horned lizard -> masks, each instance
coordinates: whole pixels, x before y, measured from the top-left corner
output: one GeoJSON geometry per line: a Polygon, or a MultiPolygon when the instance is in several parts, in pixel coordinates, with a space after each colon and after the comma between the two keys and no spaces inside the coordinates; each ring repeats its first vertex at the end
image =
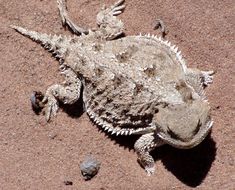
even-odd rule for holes
{"type": "Polygon", "coordinates": [[[197,69],[188,68],[178,48],[162,38],[151,35],[123,36],[124,28],[123,23],[117,17],[125,9],[124,0],[119,0],[110,7],[106,8],[104,6],[97,16],[97,29],[93,30],[87,30],[75,24],[70,18],[67,11],[65,0],[57,0],[59,11],[63,25],[67,25],[76,35],[72,37],[43,34],[34,31],[30,31],[21,27],[14,25],[10,26],[20,33],[38,42],[53,54],[59,61],[61,73],[65,76],[65,82],[62,84],[56,84],[49,87],[46,92],[42,101],[45,111],[47,120],[56,115],[59,106],[58,102],[65,104],[73,104],[82,96],[87,114],[95,123],[109,133],[117,135],[140,135],[139,139],[135,142],[134,148],[137,153],[139,162],[149,175],[153,174],[155,169],[154,164],[154,160],[150,153],[151,150],[164,144],[168,144],[174,147],[184,149],[192,148],[204,140],[211,128],[213,123],[210,114],[210,107],[207,101],[204,92],[204,88],[213,81],[213,71],[201,71],[197,69]],[[82,87],[85,89],[81,92],[82,87]]]}

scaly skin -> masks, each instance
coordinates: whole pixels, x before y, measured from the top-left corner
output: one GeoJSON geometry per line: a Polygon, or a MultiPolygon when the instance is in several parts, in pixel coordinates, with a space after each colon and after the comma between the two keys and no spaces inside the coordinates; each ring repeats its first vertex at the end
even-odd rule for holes
{"type": "MultiPolygon", "coordinates": [[[[78,26],[69,18],[64,0],[58,0],[58,6],[63,25],[67,25],[74,33],[81,36],[70,37],[42,34],[16,26],[10,26],[20,33],[40,43],[54,55],[59,60],[61,72],[65,77],[65,81],[62,85],[58,84],[52,86],[48,88],[42,101],[46,114],[47,121],[58,112],[58,101],[67,104],[73,104],[82,96],[88,116],[98,125],[111,134],[122,135],[141,135],[134,146],[138,156],[138,160],[149,175],[154,174],[154,161],[149,152],[155,148],[164,144],[168,144],[177,148],[191,148],[197,145],[204,139],[211,129],[213,123],[210,117],[210,108],[203,91],[204,87],[212,82],[212,71],[202,71],[195,69],[188,68],[177,47],[170,44],[171,43],[155,36],[146,35],[130,36],[118,38],[124,31],[123,23],[116,16],[122,13],[125,7],[124,0],[120,0],[112,6],[108,8],[104,8],[97,14],[97,22],[98,28],[95,30],[86,30],[78,26]],[[81,95],[81,87],[84,86],[84,91],[81,95]]],[[[39,101],[32,97],[33,102],[39,101]]]]}

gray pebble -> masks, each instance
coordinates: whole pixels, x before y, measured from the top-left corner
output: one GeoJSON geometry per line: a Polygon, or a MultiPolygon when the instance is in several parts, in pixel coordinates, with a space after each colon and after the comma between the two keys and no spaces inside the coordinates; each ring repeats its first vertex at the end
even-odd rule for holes
{"type": "Polygon", "coordinates": [[[40,112],[40,111],[43,107],[42,101],[44,97],[42,93],[41,92],[33,91],[33,92],[30,97],[31,104],[34,111],[36,112],[40,112]]]}
{"type": "Polygon", "coordinates": [[[99,169],[100,169],[100,162],[98,161],[90,155],[85,158],[85,159],[80,165],[81,174],[82,174],[84,179],[87,180],[89,180],[97,174],[99,169]]]}

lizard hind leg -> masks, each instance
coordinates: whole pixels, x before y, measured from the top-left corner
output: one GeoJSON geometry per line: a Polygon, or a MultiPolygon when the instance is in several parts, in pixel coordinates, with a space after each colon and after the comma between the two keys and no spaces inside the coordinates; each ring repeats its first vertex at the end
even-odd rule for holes
{"type": "Polygon", "coordinates": [[[202,75],[202,79],[203,85],[207,86],[213,82],[213,75],[215,72],[211,70],[209,71],[201,71],[202,75]]]}
{"type": "Polygon", "coordinates": [[[72,31],[74,33],[78,35],[83,34],[88,34],[88,30],[83,29],[85,28],[80,27],[73,22],[68,15],[66,3],[66,0],[57,0],[58,7],[61,19],[62,19],[62,23],[65,27],[66,24],[72,31]]]}
{"type": "Polygon", "coordinates": [[[125,7],[124,2],[126,1],[124,0],[118,0],[118,1],[108,8],[103,7],[101,11],[97,14],[97,25],[99,26],[99,30],[104,38],[108,40],[111,40],[123,34],[124,28],[123,22],[117,18],[118,15],[122,13],[125,7]]]}
{"type": "Polygon", "coordinates": [[[165,144],[164,142],[155,135],[155,133],[149,133],[142,135],[135,143],[134,148],[137,153],[138,157],[138,161],[140,164],[145,170],[149,176],[153,174],[155,170],[155,165],[153,157],[150,155],[150,151],[157,147],[162,145],[165,144]]]}
{"type": "Polygon", "coordinates": [[[72,104],[76,102],[79,98],[80,96],[80,92],[82,84],[82,83],[75,73],[71,68],[66,68],[63,64],[61,69],[62,69],[61,73],[65,76],[65,80],[63,84],[64,85],[58,84],[53,85],[48,88],[42,101],[44,104],[46,119],[48,121],[50,120],[51,116],[55,116],[59,108],[59,101],[63,103],[64,104],[72,104]]]}

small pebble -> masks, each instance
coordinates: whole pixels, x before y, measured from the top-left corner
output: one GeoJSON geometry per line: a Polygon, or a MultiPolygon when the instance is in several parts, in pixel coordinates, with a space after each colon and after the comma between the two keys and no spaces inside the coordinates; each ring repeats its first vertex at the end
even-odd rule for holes
{"type": "Polygon", "coordinates": [[[33,112],[39,113],[43,107],[43,105],[42,101],[44,97],[42,93],[41,92],[33,91],[33,93],[31,95],[30,99],[32,107],[32,109],[35,111],[33,112]]]}
{"type": "Polygon", "coordinates": [[[57,136],[57,134],[50,134],[47,136],[51,139],[55,139],[57,136]]]}
{"type": "Polygon", "coordinates": [[[67,185],[73,185],[73,182],[71,181],[66,181],[68,180],[64,181],[64,184],[67,185]]]}
{"type": "Polygon", "coordinates": [[[100,168],[100,162],[98,161],[90,155],[85,158],[85,159],[80,165],[81,174],[83,175],[84,180],[89,180],[95,176],[98,172],[100,168]]]}

